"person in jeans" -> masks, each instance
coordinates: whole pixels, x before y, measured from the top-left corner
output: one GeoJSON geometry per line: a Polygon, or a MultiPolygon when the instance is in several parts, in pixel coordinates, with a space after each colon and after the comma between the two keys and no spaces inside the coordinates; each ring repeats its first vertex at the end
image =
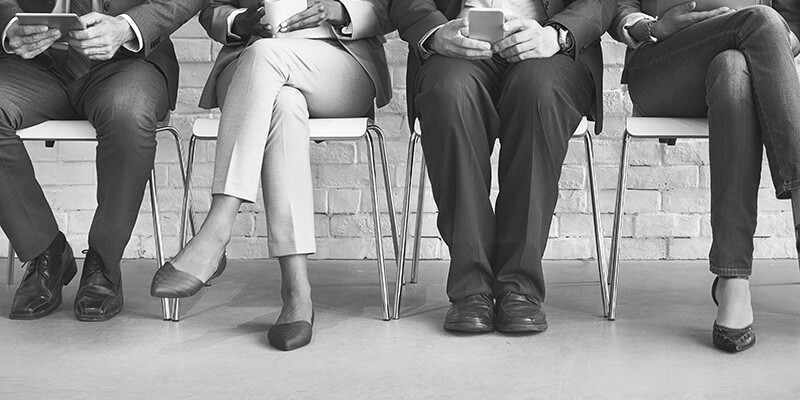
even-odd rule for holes
{"type": "Polygon", "coordinates": [[[777,198],[791,199],[797,227],[800,213],[800,85],[793,58],[798,48],[797,39],[779,13],[767,6],[756,6],[735,10],[724,8],[701,12],[695,11],[696,2],[688,2],[674,7],[659,19],[654,18],[655,1],[620,0],[611,34],[629,46],[622,81],[627,84],[636,114],[643,116],[676,117],[707,117],[709,122],[711,186],[711,223],[713,240],[709,256],[710,271],[717,275],[712,285],[712,297],[719,306],[712,334],[713,345],[723,350],[734,352],[750,348],[755,342],[748,276],[752,273],[753,237],[756,228],[758,192],[763,146],[766,150],[777,198]]]}
{"type": "Polygon", "coordinates": [[[548,327],[542,304],[546,294],[541,262],[559,192],[558,183],[569,140],[584,115],[596,118],[599,132],[602,112],[602,54],[599,41],[614,17],[615,3],[611,0],[395,0],[390,3],[390,19],[409,46],[407,87],[409,122],[419,118],[423,132],[422,143],[434,197],[439,209],[438,229],[451,254],[447,293],[452,304],[445,316],[444,330],[467,332],[541,332],[548,327]],[[495,44],[470,38],[466,12],[477,7],[498,7],[505,13],[504,38],[495,44]],[[497,139],[501,144],[498,174],[500,191],[494,208],[490,199],[491,177],[490,155],[497,139]]]}

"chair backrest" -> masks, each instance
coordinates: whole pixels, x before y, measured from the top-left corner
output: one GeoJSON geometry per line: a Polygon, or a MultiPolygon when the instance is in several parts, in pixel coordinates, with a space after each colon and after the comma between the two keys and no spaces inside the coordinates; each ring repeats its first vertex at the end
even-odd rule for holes
{"type": "MultiPolygon", "coordinates": [[[[357,118],[313,118],[309,119],[310,139],[318,141],[325,140],[351,140],[360,138],[364,136],[368,128],[372,123],[372,119],[365,117],[357,118]]],[[[193,135],[199,139],[208,140],[212,140],[217,138],[219,125],[220,120],[216,119],[201,118],[194,121],[193,128],[193,135]]]]}

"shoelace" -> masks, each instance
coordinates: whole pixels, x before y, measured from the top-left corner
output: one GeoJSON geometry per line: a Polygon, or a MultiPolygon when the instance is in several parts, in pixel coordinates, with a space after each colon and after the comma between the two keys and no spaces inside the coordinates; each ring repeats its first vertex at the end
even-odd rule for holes
{"type": "Polygon", "coordinates": [[[48,267],[49,263],[49,258],[44,254],[43,254],[33,259],[28,261],[27,261],[22,264],[20,268],[26,270],[23,280],[29,276],[34,273],[38,275],[43,276],[43,271],[48,267]]]}

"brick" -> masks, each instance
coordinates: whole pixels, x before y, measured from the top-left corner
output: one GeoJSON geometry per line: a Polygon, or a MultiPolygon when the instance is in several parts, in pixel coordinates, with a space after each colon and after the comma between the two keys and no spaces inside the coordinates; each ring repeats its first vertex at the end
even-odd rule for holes
{"type": "Polygon", "coordinates": [[[698,166],[652,167],[643,167],[633,166],[628,169],[628,179],[627,184],[628,188],[643,189],[681,189],[698,187],[698,166]]]}
{"type": "Polygon", "coordinates": [[[689,237],[698,236],[700,232],[700,217],[696,215],[668,214],[639,214],[635,220],[635,236],[647,238],[654,237],[689,237]]]}
{"type": "Polygon", "coordinates": [[[708,213],[710,210],[710,190],[703,188],[701,189],[680,189],[665,191],[662,195],[664,211],[674,213],[708,213]]]}
{"type": "Polygon", "coordinates": [[[96,183],[96,171],[94,162],[85,162],[63,163],[46,162],[42,163],[34,164],[37,179],[42,186],[49,185],[91,185],[96,183]]]}
{"type": "Polygon", "coordinates": [[[677,238],[669,240],[669,259],[678,259],[682,260],[693,259],[707,259],[711,245],[711,238],[677,238]]]}
{"type": "Polygon", "coordinates": [[[345,213],[352,214],[358,212],[361,207],[361,198],[362,194],[360,189],[335,189],[328,192],[328,212],[332,214],[338,214],[345,213]]]}
{"type": "Polygon", "coordinates": [[[326,142],[319,144],[314,144],[310,146],[310,158],[312,163],[317,164],[353,164],[356,160],[356,147],[355,143],[349,142],[326,142]]]}
{"type": "Polygon", "coordinates": [[[709,165],[708,140],[680,140],[673,146],[665,146],[664,157],[665,164],[670,165],[709,165]]]}
{"type": "Polygon", "coordinates": [[[566,239],[557,238],[548,240],[547,246],[543,258],[547,260],[558,259],[588,259],[593,257],[593,250],[594,242],[590,239],[580,238],[566,239]]]}
{"type": "Polygon", "coordinates": [[[622,238],[620,242],[620,259],[627,260],[655,260],[666,259],[667,255],[666,245],[667,241],[663,239],[622,238]]]}
{"type": "Polygon", "coordinates": [[[585,177],[585,168],[582,166],[565,166],[562,168],[562,172],[559,183],[559,189],[582,189],[586,186],[584,185],[585,177]]]}
{"type": "MultiPolygon", "coordinates": [[[[661,210],[661,193],[655,190],[629,190],[624,193],[625,198],[623,206],[623,213],[627,215],[641,213],[651,213],[661,210]]],[[[606,190],[599,191],[599,200],[600,208],[603,213],[612,213],[615,211],[616,199],[616,191],[606,190]]]]}

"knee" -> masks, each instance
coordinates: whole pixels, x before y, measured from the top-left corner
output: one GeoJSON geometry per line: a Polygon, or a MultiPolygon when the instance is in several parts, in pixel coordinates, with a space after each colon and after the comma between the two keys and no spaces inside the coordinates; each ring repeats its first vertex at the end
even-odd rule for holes
{"type": "Polygon", "coordinates": [[[244,49],[239,58],[239,68],[241,69],[242,65],[253,66],[259,65],[251,70],[257,73],[268,73],[271,68],[281,73],[281,67],[284,62],[294,55],[286,41],[261,39],[254,42],[251,45],[244,49]]]}
{"type": "Polygon", "coordinates": [[[0,137],[10,136],[14,136],[16,127],[20,126],[22,114],[18,105],[14,104],[14,102],[6,96],[0,96],[0,137]]]}
{"type": "Polygon", "coordinates": [[[762,5],[750,7],[737,11],[745,20],[745,27],[751,29],[764,29],[769,35],[777,37],[780,35],[781,39],[786,39],[789,29],[788,25],[780,14],[770,6],[762,5]]]}
{"type": "Polygon", "coordinates": [[[738,50],[728,50],[721,53],[714,58],[711,63],[708,70],[706,79],[707,99],[707,103],[711,104],[718,99],[724,99],[736,102],[744,101],[750,98],[752,94],[750,71],[744,54],[738,50]]]}
{"type": "Polygon", "coordinates": [[[517,73],[510,77],[504,86],[504,96],[507,102],[511,102],[515,104],[524,105],[532,109],[538,109],[556,104],[555,100],[564,97],[562,93],[563,89],[559,79],[553,77],[543,71],[539,70],[538,71],[529,73],[517,73]]]}
{"type": "Polygon", "coordinates": [[[479,76],[480,72],[471,61],[454,58],[438,56],[432,56],[420,69],[418,79],[418,94],[416,99],[418,111],[422,114],[431,107],[461,110],[484,103],[479,99],[488,95],[487,89],[479,76]]]}
{"type": "Polygon", "coordinates": [[[156,108],[157,99],[152,98],[145,93],[136,91],[125,91],[121,92],[115,92],[107,98],[102,100],[102,105],[95,110],[94,115],[90,117],[98,132],[100,139],[122,145],[139,147],[144,146],[156,146],[155,131],[158,125],[158,121],[156,108]]]}
{"type": "MultiPolygon", "coordinates": [[[[278,92],[272,112],[270,135],[271,136],[284,134],[283,129],[273,129],[278,126],[290,126],[299,124],[308,125],[309,114],[307,102],[305,97],[301,91],[296,88],[287,86],[283,86],[278,92]]],[[[302,132],[286,132],[292,137],[297,137],[304,142],[308,142],[308,137],[303,137],[302,132]]],[[[306,128],[305,133],[309,133],[306,128]]]]}

